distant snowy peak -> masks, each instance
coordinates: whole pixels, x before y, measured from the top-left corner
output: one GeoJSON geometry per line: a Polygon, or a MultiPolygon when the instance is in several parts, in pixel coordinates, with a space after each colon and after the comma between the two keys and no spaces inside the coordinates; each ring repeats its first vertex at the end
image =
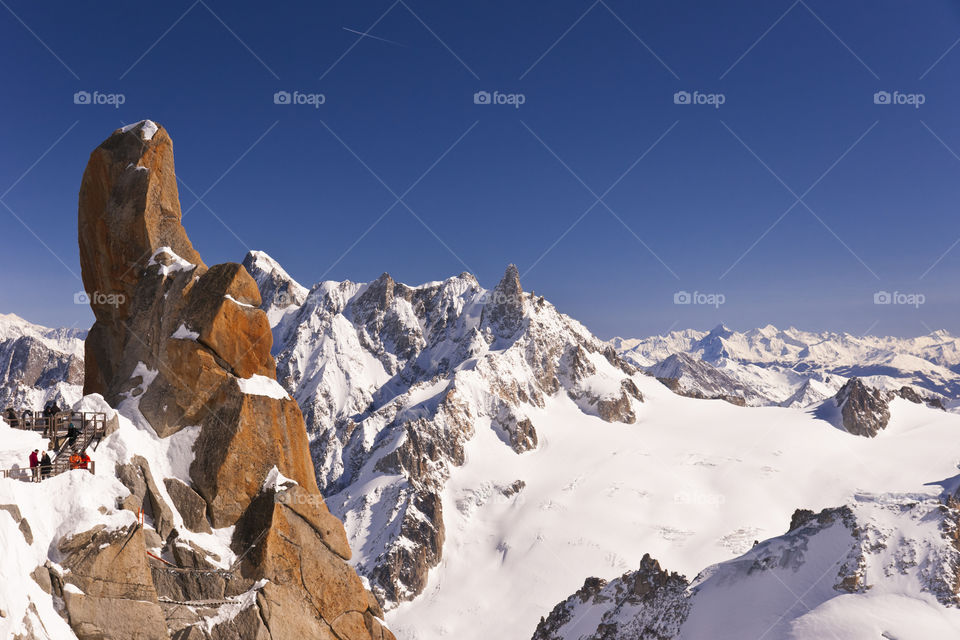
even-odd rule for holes
{"type": "Polygon", "coordinates": [[[39,410],[49,401],[55,400],[62,406],[75,403],[82,396],[83,374],[84,340],[87,331],[72,329],[52,329],[33,324],[13,314],[0,314],[0,410],[7,408],[39,410]]]}
{"type": "Polygon", "coordinates": [[[625,359],[649,372],[675,354],[683,354],[708,364],[741,383],[765,399],[765,403],[786,406],[806,406],[804,402],[816,402],[837,389],[849,378],[860,377],[871,386],[893,391],[909,385],[952,399],[960,399],[960,339],[943,330],[915,338],[860,336],[827,332],[806,332],[793,328],[781,330],[771,325],[744,332],[737,332],[721,325],[708,332],[688,330],[642,339],[614,339],[611,343],[625,359]]]}
{"type": "Polygon", "coordinates": [[[684,353],[677,353],[648,368],[647,372],[656,377],[673,390],[678,393],[692,397],[702,398],[723,399],[738,404],[761,405],[766,403],[766,398],[724,371],[684,353]]]}
{"type": "Polygon", "coordinates": [[[84,349],[83,342],[86,337],[87,331],[82,329],[49,328],[32,323],[14,314],[0,314],[0,342],[25,338],[32,338],[44,344],[47,348],[62,353],[82,357],[84,349]]]}
{"type": "Polygon", "coordinates": [[[261,308],[267,312],[271,326],[275,325],[288,311],[301,305],[307,298],[308,290],[297,282],[274,260],[267,254],[261,251],[249,251],[242,264],[258,284],[262,301],[261,308]]]}
{"type": "Polygon", "coordinates": [[[836,365],[863,365],[891,352],[912,355],[944,368],[960,367],[960,339],[943,330],[915,338],[855,336],[846,333],[820,332],[805,332],[792,327],[783,331],[771,325],[745,332],[735,332],[721,325],[708,332],[692,330],[675,331],[663,336],[654,336],[642,339],[616,339],[612,342],[619,350],[634,357],[642,357],[658,361],[674,353],[686,352],[713,363],[724,357],[744,362],[785,364],[806,361],[821,363],[837,360],[836,365]]]}

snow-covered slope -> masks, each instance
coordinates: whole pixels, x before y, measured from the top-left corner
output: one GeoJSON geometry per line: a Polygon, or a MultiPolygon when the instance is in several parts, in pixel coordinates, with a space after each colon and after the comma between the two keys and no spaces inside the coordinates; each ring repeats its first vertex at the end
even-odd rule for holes
{"type": "MultiPolygon", "coordinates": [[[[300,402],[314,431],[314,452],[330,508],[346,521],[357,567],[371,577],[393,606],[387,618],[399,638],[529,638],[541,618],[594,574],[609,580],[638,567],[646,553],[686,576],[749,551],[754,541],[781,535],[797,506],[818,510],[850,502],[863,493],[904,492],[933,498],[940,491],[924,485],[929,479],[953,475],[960,454],[943,445],[960,434],[960,417],[894,397],[889,425],[871,439],[854,436],[817,417],[813,409],[735,406],[727,402],[684,397],[622,363],[580,325],[522,290],[511,272],[493,291],[485,291],[470,274],[411,288],[384,276],[369,285],[328,282],[315,286],[302,306],[285,314],[275,327],[275,351],[283,382],[300,402]]],[[[819,382],[803,391],[811,398],[837,390],[819,382]]]]}
{"type": "Polygon", "coordinates": [[[276,325],[288,311],[294,311],[305,301],[309,291],[294,281],[280,265],[264,252],[256,251],[250,251],[244,260],[243,265],[256,281],[263,301],[263,307],[268,310],[268,318],[272,326],[276,325]]]}
{"type": "Polygon", "coordinates": [[[960,611],[957,593],[960,565],[957,537],[960,513],[950,495],[941,500],[926,494],[860,494],[844,507],[795,514],[789,533],[757,544],[742,556],[704,569],[692,582],[665,571],[647,555],[637,569],[609,582],[589,578],[577,593],[560,603],[538,627],[533,640],[590,640],[644,638],[698,640],[740,640],[746,638],[809,640],[840,638],[847,640],[960,637],[960,611]]]}
{"type": "Polygon", "coordinates": [[[83,343],[87,331],[71,329],[51,329],[33,324],[13,314],[0,314],[0,410],[7,408],[41,410],[48,401],[55,400],[62,406],[70,405],[78,401],[82,395],[84,350],[83,343]]]}
{"type": "Polygon", "coordinates": [[[615,339],[611,342],[624,358],[642,369],[650,370],[677,353],[711,365],[764,398],[766,404],[797,406],[818,401],[829,391],[835,392],[848,378],[859,377],[871,386],[891,390],[909,385],[949,400],[960,400],[960,339],[942,330],[916,338],[858,336],[828,332],[816,333],[792,329],[780,330],[770,325],[746,332],[735,332],[721,325],[708,332],[688,330],[642,339],[615,339]]]}
{"type": "MultiPolygon", "coordinates": [[[[185,527],[183,517],[176,509],[163,480],[170,478],[190,482],[189,468],[193,460],[192,447],[200,428],[188,428],[166,439],[160,439],[139,414],[136,400],[127,401],[119,413],[110,408],[98,394],[85,397],[74,406],[75,410],[104,412],[116,429],[93,451],[89,451],[98,473],[81,470],[70,471],[38,483],[24,482],[14,477],[0,479],[0,545],[5,559],[0,574],[0,637],[36,640],[73,640],[77,637],[68,622],[63,600],[71,594],[82,595],[62,565],[68,557],[62,544],[74,536],[93,529],[105,533],[127,530],[137,524],[137,515],[125,506],[132,493],[113,472],[118,466],[143,459],[158,481],[153,487],[167,504],[179,546],[194,545],[217,555],[222,560],[218,568],[227,568],[237,558],[229,544],[234,527],[197,534],[185,527]]],[[[28,467],[27,457],[33,449],[45,450],[48,444],[39,434],[13,429],[0,419],[0,468],[28,467]]],[[[158,556],[164,543],[156,530],[158,524],[147,507],[143,532],[157,543],[153,551],[158,556]]],[[[109,583],[103,589],[117,598],[123,595],[109,591],[117,586],[109,583]]],[[[122,572],[116,576],[118,584],[124,584],[122,572]]]]}
{"type": "MultiPolygon", "coordinates": [[[[567,400],[576,414],[595,417],[600,422],[634,423],[642,399],[634,380],[636,370],[621,360],[611,348],[544,300],[523,291],[513,265],[493,291],[484,290],[470,273],[411,288],[385,274],[372,283],[324,282],[314,287],[301,305],[278,310],[268,289],[263,295],[265,309],[274,321],[274,346],[279,378],[304,409],[321,486],[331,510],[344,520],[358,570],[369,577],[377,594],[390,605],[417,596],[425,587],[429,569],[441,561],[447,532],[442,494],[451,471],[465,461],[464,447],[481,432],[492,437],[507,456],[517,457],[538,447],[540,430],[549,426],[552,416],[542,410],[559,395],[567,400]]],[[[245,262],[261,286],[290,278],[260,254],[251,254],[245,262]]],[[[282,286],[295,291],[300,287],[292,282],[282,286]]]]}
{"type": "Polygon", "coordinates": [[[754,541],[783,534],[796,507],[818,510],[848,503],[861,493],[901,492],[934,497],[940,490],[925,483],[954,474],[960,453],[945,445],[960,436],[960,417],[895,398],[891,403],[891,424],[873,439],[850,435],[802,410],[776,407],[744,408],[721,402],[680,397],[650,378],[638,382],[646,400],[634,425],[605,424],[577,413],[563,397],[546,403],[540,448],[521,457],[504,455],[483,432],[466,446],[466,463],[452,473],[443,496],[447,525],[446,553],[440,566],[432,572],[423,596],[394,610],[388,619],[399,637],[414,640],[441,638],[529,638],[541,617],[582,585],[586,575],[610,580],[640,566],[644,554],[649,553],[669,569],[692,577],[704,568],[749,552],[754,541]],[[519,480],[525,485],[517,495],[508,490],[519,480]]]}

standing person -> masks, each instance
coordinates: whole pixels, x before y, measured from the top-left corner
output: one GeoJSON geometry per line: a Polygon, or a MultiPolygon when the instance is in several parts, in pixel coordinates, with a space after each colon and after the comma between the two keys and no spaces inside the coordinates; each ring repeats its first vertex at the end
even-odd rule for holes
{"type": "Polygon", "coordinates": [[[52,469],[52,462],[48,452],[44,451],[40,460],[40,472],[41,480],[44,480],[50,477],[52,469]]]}
{"type": "Polygon", "coordinates": [[[80,433],[79,429],[74,422],[71,422],[67,432],[67,436],[68,446],[73,447],[80,433]]]}
{"type": "Polygon", "coordinates": [[[31,428],[32,424],[33,414],[29,409],[25,409],[22,413],[21,418],[22,419],[21,426],[26,429],[31,428]]]}
{"type": "Polygon", "coordinates": [[[81,457],[78,452],[74,451],[69,458],[69,466],[71,470],[79,469],[81,462],[81,457]]]}
{"type": "Polygon", "coordinates": [[[80,454],[80,459],[79,463],[78,468],[86,470],[90,469],[89,468],[89,464],[91,463],[91,459],[85,451],[80,454]]]}
{"type": "Polygon", "coordinates": [[[19,419],[15,410],[11,407],[5,411],[5,418],[9,425],[15,428],[19,426],[19,419]]]}
{"type": "Polygon", "coordinates": [[[39,450],[35,448],[29,457],[29,465],[30,463],[32,481],[37,482],[39,479],[39,450]]]}

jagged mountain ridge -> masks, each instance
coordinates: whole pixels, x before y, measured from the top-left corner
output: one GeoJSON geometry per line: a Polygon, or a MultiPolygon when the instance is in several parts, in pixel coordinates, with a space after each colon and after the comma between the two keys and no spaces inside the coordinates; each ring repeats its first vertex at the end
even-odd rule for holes
{"type": "MultiPolygon", "coordinates": [[[[806,406],[833,394],[850,378],[859,377],[871,386],[894,391],[907,384],[923,390],[925,394],[951,400],[960,399],[960,339],[943,330],[915,338],[856,336],[845,333],[803,331],[793,328],[781,330],[770,325],[745,332],[735,332],[721,325],[710,331],[685,330],[641,339],[616,338],[610,342],[626,360],[646,371],[652,371],[665,360],[677,354],[687,355],[696,362],[709,364],[723,374],[750,389],[763,399],[758,402],[747,398],[747,404],[780,404],[784,406],[806,406]]],[[[697,377],[694,368],[689,367],[687,390],[702,391],[693,379],[697,377]]],[[[735,393],[736,385],[729,385],[729,393],[735,393]]]]}
{"type": "Polygon", "coordinates": [[[0,409],[11,407],[19,411],[26,409],[41,410],[48,401],[57,401],[60,406],[68,406],[78,401],[82,394],[83,374],[83,342],[87,334],[86,330],[70,329],[52,329],[31,323],[13,314],[0,314],[0,409]]]}
{"type": "Polygon", "coordinates": [[[389,603],[410,599],[423,590],[429,569],[441,560],[445,533],[440,495],[451,469],[464,462],[464,447],[480,424],[489,424],[503,445],[519,455],[538,446],[537,424],[529,417],[530,410],[543,407],[546,398],[562,393],[575,402],[581,411],[609,422],[635,422],[634,404],[643,400],[632,378],[637,371],[617,356],[613,349],[540,297],[524,292],[512,264],[494,290],[484,290],[470,273],[415,287],[397,283],[386,273],[372,283],[325,282],[315,285],[299,308],[282,313],[270,306],[270,293],[284,277],[262,254],[250,254],[244,263],[256,281],[268,290],[263,307],[273,319],[278,378],[300,403],[312,434],[312,447],[321,484],[333,512],[344,519],[359,560],[357,568],[370,577],[377,593],[389,603]]]}

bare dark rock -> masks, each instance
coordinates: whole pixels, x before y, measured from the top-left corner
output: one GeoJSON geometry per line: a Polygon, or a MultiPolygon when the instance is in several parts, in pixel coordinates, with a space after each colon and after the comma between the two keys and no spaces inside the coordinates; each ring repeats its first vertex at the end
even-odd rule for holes
{"type": "Polygon", "coordinates": [[[116,470],[117,477],[131,492],[134,497],[138,499],[148,517],[152,519],[154,527],[161,538],[165,540],[174,529],[174,521],[172,511],[163,498],[155,481],[147,460],[141,456],[133,456],[129,464],[118,464],[116,470]]]}
{"type": "Polygon", "coordinates": [[[524,294],[520,283],[518,270],[515,265],[510,264],[501,280],[490,295],[490,299],[484,308],[482,323],[491,327],[496,336],[507,339],[511,337],[522,327],[524,320],[523,310],[524,294]]]}
{"type": "Polygon", "coordinates": [[[206,503],[203,498],[185,483],[175,478],[165,478],[164,483],[174,505],[184,520],[184,524],[189,530],[200,533],[211,533],[211,528],[206,516],[206,503]]]}
{"type": "Polygon", "coordinates": [[[904,386],[895,393],[900,397],[916,404],[922,404],[923,400],[916,390],[909,386],[904,386]]]}
{"type": "Polygon", "coordinates": [[[0,510],[6,511],[10,514],[27,543],[33,545],[33,537],[32,530],[27,520],[22,516],[19,508],[17,505],[9,504],[0,505],[0,510]]]}
{"type": "Polygon", "coordinates": [[[594,633],[579,636],[580,640],[611,640],[628,639],[671,640],[678,637],[679,629],[689,612],[690,606],[687,590],[689,583],[683,576],[663,570],[657,561],[645,554],[638,569],[610,582],[597,578],[588,578],[577,592],[556,606],[546,618],[542,618],[531,640],[561,640],[566,637],[564,627],[579,620],[584,611],[596,606],[602,606],[605,610],[594,633]],[[630,611],[629,617],[621,615],[622,611],[630,611]]]}
{"type": "Polygon", "coordinates": [[[814,519],[816,515],[813,511],[806,509],[796,509],[792,516],[788,531],[794,531],[808,522],[814,519]]]}
{"type": "Polygon", "coordinates": [[[889,423],[890,415],[887,395],[877,389],[868,388],[859,378],[851,378],[838,392],[835,397],[836,405],[841,409],[842,423],[843,427],[851,434],[874,438],[889,423]]]}

